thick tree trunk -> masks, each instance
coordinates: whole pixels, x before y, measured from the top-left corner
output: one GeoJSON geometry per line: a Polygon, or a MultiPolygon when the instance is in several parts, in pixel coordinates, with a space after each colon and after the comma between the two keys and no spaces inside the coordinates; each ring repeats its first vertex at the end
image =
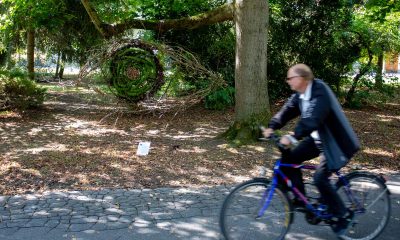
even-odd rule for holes
{"type": "Polygon", "coordinates": [[[32,80],[34,80],[34,56],[35,38],[35,34],[34,30],[30,29],[27,32],[27,67],[29,78],[32,80]]]}
{"type": "Polygon", "coordinates": [[[228,132],[234,138],[240,142],[245,142],[249,140],[257,138],[258,130],[257,126],[266,123],[270,117],[270,108],[268,95],[267,78],[267,38],[268,16],[268,2],[265,0],[237,0],[235,4],[236,51],[235,70],[235,98],[236,102],[235,107],[235,123],[228,132]]]}
{"type": "Polygon", "coordinates": [[[384,59],[383,53],[378,56],[377,69],[375,80],[375,88],[378,89],[382,89],[383,85],[383,75],[382,77],[383,69],[383,57],[384,59]]]}
{"type": "Polygon", "coordinates": [[[267,35],[268,13],[268,5],[266,0],[254,0],[250,1],[244,0],[236,0],[235,22],[236,34],[236,50],[235,71],[236,105],[235,112],[236,110],[235,120],[239,122],[248,120],[248,116],[269,113],[268,91],[267,84],[267,35]]]}

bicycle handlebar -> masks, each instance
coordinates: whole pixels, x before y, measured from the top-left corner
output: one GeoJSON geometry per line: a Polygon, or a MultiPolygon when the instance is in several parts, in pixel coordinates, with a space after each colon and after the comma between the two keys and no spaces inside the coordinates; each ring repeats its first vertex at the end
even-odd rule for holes
{"type": "MultiPolygon", "coordinates": [[[[264,138],[259,138],[260,141],[265,141],[272,140],[279,149],[286,149],[289,147],[287,146],[286,146],[280,143],[281,136],[278,135],[274,133],[272,133],[268,138],[262,137],[264,138]]],[[[263,126],[261,126],[259,127],[261,131],[264,131],[266,128],[263,126]]]]}

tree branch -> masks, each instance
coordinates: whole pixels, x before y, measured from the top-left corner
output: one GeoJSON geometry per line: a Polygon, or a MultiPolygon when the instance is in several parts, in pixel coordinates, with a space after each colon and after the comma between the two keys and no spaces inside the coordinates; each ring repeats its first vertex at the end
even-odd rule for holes
{"type": "Polygon", "coordinates": [[[225,4],[210,11],[193,16],[186,17],[178,19],[152,20],[131,19],[124,22],[118,24],[114,24],[102,23],[99,18],[95,10],[91,6],[89,0],[80,0],[84,6],[92,21],[95,25],[97,30],[104,36],[108,38],[109,37],[117,35],[129,29],[140,29],[153,30],[159,32],[164,32],[171,29],[193,29],[208,25],[209,25],[230,20],[233,20],[234,10],[234,4],[225,4]]]}
{"type": "Polygon", "coordinates": [[[81,1],[89,16],[96,28],[100,33],[102,36],[106,37],[106,33],[102,27],[102,23],[97,13],[93,8],[90,3],[89,0],[81,0],[81,1]]]}

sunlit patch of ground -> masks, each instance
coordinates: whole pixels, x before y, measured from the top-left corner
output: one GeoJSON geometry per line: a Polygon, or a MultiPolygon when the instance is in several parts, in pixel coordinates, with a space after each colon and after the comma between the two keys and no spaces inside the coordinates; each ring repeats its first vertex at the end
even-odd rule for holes
{"type": "MultiPolygon", "coordinates": [[[[0,194],[12,194],[53,189],[143,188],[174,186],[179,187],[230,184],[258,175],[262,165],[267,165],[267,171],[278,154],[270,143],[261,142],[235,148],[224,140],[215,138],[232,124],[233,111],[210,111],[197,106],[178,113],[160,115],[154,114],[141,115],[129,113],[123,113],[124,107],[110,99],[99,98],[92,92],[69,91],[62,93],[53,92],[43,109],[26,112],[22,114],[11,112],[0,114],[0,194]],[[137,144],[142,141],[151,141],[150,155],[141,157],[136,156],[137,144]]],[[[359,137],[363,147],[346,170],[361,169],[378,172],[389,171],[398,171],[400,167],[400,105],[394,103],[383,109],[345,110],[359,137]]],[[[310,163],[318,164],[317,159],[310,163]]]]}

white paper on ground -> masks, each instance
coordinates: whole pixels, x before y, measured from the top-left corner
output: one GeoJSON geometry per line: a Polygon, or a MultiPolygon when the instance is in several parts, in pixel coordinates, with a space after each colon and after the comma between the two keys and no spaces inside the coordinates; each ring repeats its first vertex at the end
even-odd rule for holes
{"type": "Polygon", "coordinates": [[[150,142],[139,142],[136,155],[143,156],[148,155],[150,148],[150,142]]]}

